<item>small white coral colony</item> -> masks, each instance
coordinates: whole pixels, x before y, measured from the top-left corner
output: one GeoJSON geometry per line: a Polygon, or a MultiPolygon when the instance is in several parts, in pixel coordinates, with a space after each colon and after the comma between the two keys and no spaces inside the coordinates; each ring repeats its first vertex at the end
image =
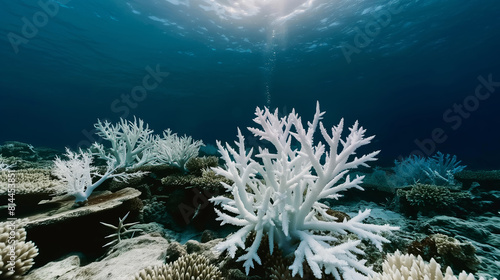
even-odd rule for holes
{"type": "MultiPolygon", "coordinates": [[[[444,275],[441,270],[441,266],[432,258],[429,264],[424,261],[421,256],[416,257],[411,254],[407,254],[403,255],[399,250],[392,254],[388,254],[382,266],[383,272],[369,278],[371,280],[475,280],[474,275],[461,272],[458,277],[454,276],[452,269],[448,266],[444,275]]],[[[484,280],[481,276],[479,279],[484,280]]]]}
{"type": "Polygon", "coordinates": [[[106,171],[102,175],[97,172],[98,168],[94,166],[92,156],[89,152],[85,152],[81,150],[77,153],[70,150],[66,149],[65,157],[69,159],[65,160],[58,157],[54,160],[53,174],[63,182],[67,186],[66,193],[75,197],[75,202],[78,203],[85,202],[92,192],[106,180],[112,178],[118,181],[127,182],[127,180],[145,175],[145,172],[139,171],[132,173],[127,173],[123,172],[119,173],[115,173],[117,167],[114,160],[109,160],[106,171]],[[100,178],[97,180],[94,178],[100,178]]]}
{"type": "Polygon", "coordinates": [[[137,120],[134,116],[134,121],[130,121],[120,118],[120,122],[114,125],[107,121],[99,121],[94,125],[100,137],[110,142],[111,148],[107,150],[104,145],[96,142],[92,147],[94,154],[109,162],[114,162],[114,167],[122,167],[129,168],[138,167],[151,162],[155,159],[154,154],[152,151],[154,142],[152,133],[154,132],[140,119],[137,120]]]}
{"type": "Polygon", "coordinates": [[[163,138],[157,135],[153,135],[153,130],[141,119],[134,118],[133,122],[120,118],[120,122],[114,125],[107,121],[99,121],[94,125],[99,136],[105,140],[109,141],[111,147],[108,149],[102,144],[95,142],[92,147],[93,154],[109,162],[114,162],[114,167],[124,167],[128,169],[135,168],[145,165],[162,164],[167,164],[184,169],[187,161],[192,158],[198,155],[199,149],[204,143],[200,140],[194,141],[192,137],[184,135],[180,137],[167,128],[163,133],[163,138]]]}
{"type": "Polygon", "coordinates": [[[349,220],[340,221],[326,212],[330,208],[319,200],[326,199],[337,199],[341,196],[340,192],[353,188],[362,189],[360,185],[365,176],[350,177],[347,172],[360,166],[368,166],[367,162],[374,161],[378,151],[359,156],[354,156],[358,148],[367,144],[372,140],[373,136],[365,137],[365,130],[356,123],[350,128],[348,136],[342,139],[343,120],[329,132],[320,121],[324,113],[320,111],[318,102],[313,120],[303,127],[301,118],[293,111],[287,116],[280,118],[277,110],[273,113],[266,108],[262,110],[257,108],[255,121],[261,128],[248,128],[259,140],[267,140],[273,147],[269,149],[260,147],[255,155],[253,150],[245,148],[245,139],[239,129],[236,149],[228,144],[217,143],[226,167],[214,168],[215,172],[235,182],[231,185],[222,183],[232,197],[218,196],[210,200],[216,204],[220,205],[224,211],[216,210],[220,221],[242,227],[238,231],[219,244],[216,249],[229,252],[233,258],[238,247],[245,249],[246,253],[237,260],[242,261],[248,275],[255,262],[262,264],[257,252],[264,234],[269,236],[269,248],[272,254],[274,242],[285,252],[295,252],[295,259],[290,267],[293,275],[303,275],[303,264],[307,263],[317,278],[322,278],[322,273],[331,274],[337,279],[366,279],[366,275],[374,274],[372,269],[365,266],[365,260],[358,260],[357,255],[364,255],[363,251],[357,247],[362,240],[349,240],[343,244],[334,236],[352,233],[363,239],[371,241],[377,248],[381,249],[383,242],[390,242],[379,234],[398,228],[387,225],[363,224],[371,210],[366,210],[349,220]],[[250,247],[245,248],[246,237],[252,232],[256,232],[256,236],[250,247]],[[324,142],[314,142],[313,137],[318,127],[324,142]]]}
{"type": "Polygon", "coordinates": [[[21,226],[22,222],[18,221],[14,222],[0,222],[0,279],[16,279],[27,272],[34,264],[34,259],[38,254],[38,249],[35,244],[31,241],[26,242],[26,230],[21,226]]]}
{"type": "Polygon", "coordinates": [[[168,129],[163,132],[163,138],[156,137],[154,143],[155,162],[162,164],[167,164],[178,167],[178,168],[185,169],[185,165],[188,161],[188,160],[197,156],[199,152],[199,148],[204,144],[201,140],[194,141],[191,137],[185,135],[181,137],[178,136],[169,129],[168,129]]]}

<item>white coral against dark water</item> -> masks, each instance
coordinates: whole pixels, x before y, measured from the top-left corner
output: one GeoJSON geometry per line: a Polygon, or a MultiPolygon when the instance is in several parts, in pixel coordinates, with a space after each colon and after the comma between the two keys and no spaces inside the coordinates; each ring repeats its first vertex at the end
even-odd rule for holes
{"type": "Polygon", "coordinates": [[[109,178],[113,178],[114,180],[126,182],[129,179],[141,176],[147,173],[143,172],[125,173],[114,173],[118,167],[113,160],[108,161],[106,171],[102,174],[97,173],[97,167],[93,166],[92,156],[89,152],[85,152],[81,150],[77,153],[66,148],[66,161],[58,157],[54,161],[53,174],[67,185],[67,194],[74,196],[76,204],[77,203],[85,202],[92,192],[96,188],[109,178]],[[93,178],[100,178],[95,182],[93,184],[93,178]]]}
{"type": "Polygon", "coordinates": [[[197,156],[199,152],[199,148],[204,144],[201,140],[194,141],[190,136],[185,135],[181,137],[178,136],[169,129],[164,131],[162,138],[156,136],[154,143],[155,163],[172,165],[185,170],[185,165],[189,159],[197,156]]]}
{"type": "Polygon", "coordinates": [[[307,263],[317,278],[321,278],[322,270],[338,279],[363,279],[372,274],[371,268],[365,267],[365,260],[359,261],[355,255],[365,253],[357,247],[362,240],[351,240],[339,245],[331,245],[338,240],[332,235],[354,233],[361,239],[369,240],[380,249],[383,243],[389,241],[379,234],[398,228],[387,225],[380,226],[362,223],[370,215],[370,210],[366,210],[349,220],[338,221],[326,211],[330,208],[319,200],[326,199],[338,199],[343,191],[353,188],[362,189],[360,185],[365,176],[350,177],[347,172],[374,160],[379,151],[355,157],[355,150],[371,142],[373,136],[365,137],[365,130],[356,122],[349,130],[349,135],[342,139],[343,120],[336,126],[332,128],[330,134],[320,121],[324,113],[320,111],[318,102],[313,120],[303,127],[302,120],[294,111],[285,117],[279,119],[277,110],[273,113],[266,108],[262,110],[257,108],[255,121],[261,128],[248,128],[256,137],[270,142],[274,149],[260,148],[254,156],[253,148],[246,152],[245,140],[239,128],[236,149],[228,144],[217,143],[219,150],[225,163],[225,167],[214,168],[215,172],[233,181],[233,185],[223,184],[233,198],[221,196],[210,199],[216,204],[220,205],[225,212],[217,210],[218,220],[241,227],[238,231],[216,246],[220,250],[227,250],[233,258],[238,247],[245,249],[246,253],[237,260],[243,261],[247,274],[255,262],[262,264],[257,252],[264,234],[269,236],[269,248],[272,254],[274,241],[284,250],[295,250],[295,259],[290,267],[293,275],[303,275],[303,263],[307,263]],[[245,239],[253,231],[257,234],[250,247],[245,248],[245,239]],[[324,142],[313,142],[313,137],[318,127],[324,142]]]}
{"type": "Polygon", "coordinates": [[[105,140],[109,141],[110,148],[106,149],[104,145],[96,142],[92,146],[93,154],[109,162],[113,161],[116,167],[138,167],[150,163],[155,159],[153,150],[154,144],[152,133],[154,132],[149,127],[142,119],[136,119],[135,116],[133,121],[129,121],[121,118],[119,122],[114,125],[106,120],[104,121],[99,120],[94,126],[97,130],[98,135],[105,140]]]}
{"type": "Polygon", "coordinates": [[[97,134],[105,140],[109,141],[110,147],[106,148],[103,144],[98,143],[94,143],[91,148],[93,154],[107,161],[114,161],[116,167],[135,168],[145,165],[166,164],[185,169],[185,164],[189,159],[198,155],[199,149],[204,143],[200,140],[194,141],[192,137],[184,135],[180,137],[169,129],[165,130],[162,138],[158,135],[153,135],[153,130],[141,119],[134,118],[133,122],[120,118],[119,122],[114,125],[107,121],[99,121],[94,125],[97,130],[97,134]]]}

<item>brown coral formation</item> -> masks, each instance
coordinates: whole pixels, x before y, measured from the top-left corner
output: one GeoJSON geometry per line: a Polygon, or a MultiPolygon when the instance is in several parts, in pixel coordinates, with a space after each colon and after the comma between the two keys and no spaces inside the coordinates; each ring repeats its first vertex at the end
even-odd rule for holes
{"type": "Polygon", "coordinates": [[[189,159],[185,166],[189,173],[196,176],[201,176],[202,172],[207,169],[218,166],[219,158],[214,156],[205,156],[201,157],[196,157],[189,159]]]}
{"type": "Polygon", "coordinates": [[[419,212],[425,215],[428,215],[434,213],[448,213],[453,211],[459,209],[457,203],[470,197],[470,194],[463,192],[454,192],[447,188],[448,187],[417,183],[409,188],[405,189],[398,189],[397,194],[400,198],[400,203],[403,210],[411,216],[415,216],[419,212]]]}
{"type": "Polygon", "coordinates": [[[461,242],[455,238],[440,234],[432,234],[420,241],[415,241],[408,247],[408,253],[415,255],[420,255],[425,260],[429,261],[433,259],[446,266],[450,266],[453,270],[458,271],[464,270],[470,272],[475,272],[480,262],[476,255],[475,248],[471,243],[465,242],[461,242]]]}

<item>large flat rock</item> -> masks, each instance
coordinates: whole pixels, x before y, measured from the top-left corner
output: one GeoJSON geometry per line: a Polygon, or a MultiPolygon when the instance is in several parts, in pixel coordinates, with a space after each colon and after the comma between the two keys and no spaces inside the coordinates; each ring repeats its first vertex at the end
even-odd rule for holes
{"type": "Polygon", "coordinates": [[[153,265],[160,265],[164,263],[167,252],[168,241],[162,237],[148,234],[130,239],[123,240],[115,246],[102,260],[83,266],[80,265],[80,260],[78,256],[73,255],[59,261],[53,262],[32,271],[23,279],[27,280],[46,280],[50,279],[67,280],[72,280],[76,279],[83,280],[107,280],[111,279],[124,280],[132,280],[135,273],[146,267],[153,265]]]}
{"type": "Polygon", "coordinates": [[[140,197],[141,192],[132,188],[124,188],[114,193],[108,192],[97,193],[90,197],[86,205],[78,207],[74,207],[74,198],[67,196],[56,198],[49,201],[45,201],[40,203],[41,206],[46,206],[49,210],[29,216],[29,220],[26,225],[26,229],[54,224],[81,217],[116,208],[123,204],[125,202],[140,197]]]}

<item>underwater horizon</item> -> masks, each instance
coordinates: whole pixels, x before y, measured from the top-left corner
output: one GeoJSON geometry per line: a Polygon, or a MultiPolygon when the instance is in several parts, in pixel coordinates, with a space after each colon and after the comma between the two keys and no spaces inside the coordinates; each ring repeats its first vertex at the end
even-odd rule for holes
{"type": "Polygon", "coordinates": [[[0,116],[2,124],[1,142],[14,140],[57,149],[87,147],[99,138],[93,133],[93,124],[99,119],[117,122],[120,117],[132,120],[134,116],[144,120],[158,135],[165,129],[214,145],[216,140],[233,143],[239,126],[245,136],[250,134],[246,128],[253,125],[255,108],[267,106],[285,116],[295,109],[305,122],[312,120],[317,100],[326,113],[323,121],[327,128],[337,124],[342,117],[348,127],[357,120],[375,138],[369,146],[370,150],[381,150],[378,161],[370,165],[391,166],[396,158],[417,154],[429,157],[438,151],[456,156],[470,169],[500,169],[500,119],[498,113],[500,102],[500,2],[491,0],[478,2],[461,0],[433,1],[337,1],[315,0],[273,1],[174,0],[156,1],[21,1],[2,1],[0,12],[1,43],[0,48],[0,116]]]}

